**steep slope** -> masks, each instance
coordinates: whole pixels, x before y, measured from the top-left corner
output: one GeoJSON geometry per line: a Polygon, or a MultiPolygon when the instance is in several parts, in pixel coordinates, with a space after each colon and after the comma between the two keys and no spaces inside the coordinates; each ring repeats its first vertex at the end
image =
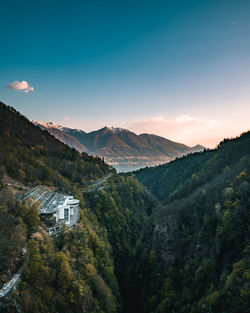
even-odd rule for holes
{"type": "Polygon", "coordinates": [[[39,126],[42,130],[46,130],[52,135],[60,141],[62,142],[71,148],[73,148],[80,152],[87,152],[87,148],[83,145],[76,139],[72,136],[71,136],[66,133],[62,131],[52,123],[46,123],[46,124],[33,121],[34,125],[39,126]]]}
{"type": "MultiPolygon", "coordinates": [[[[57,133],[59,129],[68,135],[74,137],[79,142],[87,148],[88,153],[104,157],[105,161],[110,164],[120,171],[126,171],[143,167],[148,166],[156,165],[168,162],[176,158],[186,154],[203,150],[205,148],[197,144],[195,147],[189,147],[183,144],[177,143],[156,135],[148,134],[144,134],[138,135],[126,129],[109,127],[105,127],[99,130],[88,133],[86,133],[80,130],[55,126],[56,131],[57,133]]],[[[51,122],[48,125],[48,130],[51,131],[51,122]]]]}
{"type": "Polygon", "coordinates": [[[52,313],[78,313],[82,312],[111,313],[121,312],[125,304],[120,295],[127,286],[128,260],[133,258],[133,248],[143,231],[143,225],[155,206],[155,202],[152,198],[138,182],[132,178],[124,178],[114,174],[105,190],[85,194],[87,205],[81,191],[87,182],[107,174],[109,168],[101,159],[82,154],[66,146],[44,131],[30,123],[26,118],[12,108],[0,103],[0,224],[1,228],[0,253],[0,289],[6,281],[10,279],[17,269],[23,266],[23,271],[20,284],[0,300],[0,312],[37,313],[41,312],[52,313]],[[44,223],[40,220],[38,206],[29,202],[17,202],[24,191],[37,184],[42,184],[56,190],[60,189],[66,193],[70,193],[80,201],[81,212],[79,221],[74,229],[69,231],[66,227],[58,237],[52,237],[48,235],[44,223]],[[26,258],[22,256],[23,247],[27,247],[26,258]]]}
{"type": "Polygon", "coordinates": [[[142,254],[138,259],[136,253],[137,249],[141,246],[141,242],[145,229],[145,225],[148,221],[150,216],[157,206],[157,202],[143,187],[139,182],[131,177],[123,177],[119,175],[114,175],[111,183],[107,188],[97,195],[93,193],[89,193],[86,198],[87,205],[95,215],[98,221],[107,231],[107,235],[112,248],[112,252],[114,260],[115,269],[115,273],[118,280],[119,288],[121,296],[122,312],[127,313],[140,312],[141,306],[138,292],[142,287],[138,285],[139,281],[136,276],[137,270],[140,265],[140,258],[144,258],[142,254]]]}
{"type": "Polygon", "coordinates": [[[62,189],[67,190],[70,183],[74,183],[79,186],[90,180],[97,179],[108,173],[108,166],[99,158],[92,157],[84,153],[80,154],[74,149],[69,148],[48,133],[35,126],[19,113],[12,108],[6,106],[0,102],[0,163],[5,167],[6,173],[24,183],[28,182],[36,183],[34,182],[44,181],[48,184],[53,184],[58,186],[62,189]]]}
{"type": "Polygon", "coordinates": [[[27,256],[24,261],[24,270],[20,285],[7,297],[0,301],[0,312],[45,313],[81,313],[85,312],[108,313],[163,313],[167,312],[186,313],[222,313],[249,313],[250,301],[250,234],[249,230],[250,214],[250,131],[233,140],[224,140],[217,149],[198,153],[180,158],[165,165],[138,171],[131,175],[113,175],[102,190],[82,194],[81,189],[89,181],[107,173],[108,167],[100,159],[87,156],[67,147],[47,133],[34,126],[26,119],[13,109],[1,104],[0,109],[0,225],[1,231],[0,252],[0,283],[4,283],[12,272],[23,262],[22,247],[27,244],[27,256]],[[74,197],[80,200],[81,219],[73,231],[66,230],[58,237],[49,237],[35,205],[16,202],[15,194],[33,184],[43,184],[72,193],[74,197]],[[163,204],[157,207],[160,203],[136,180],[136,175],[163,204]],[[13,182],[13,177],[20,182],[15,187],[5,186],[6,182],[13,182]],[[81,181],[77,175],[79,171],[81,175],[81,181]]]}
{"type": "Polygon", "coordinates": [[[224,168],[234,166],[237,161],[243,156],[249,154],[249,143],[250,131],[235,139],[226,139],[219,144],[217,149],[211,150],[207,150],[179,158],[172,162],[152,168],[141,169],[135,172],[136,177],[154,194],[161,200],[167,202],[180,195],[187,196],[191,188],[200,186],[206,181],[210,180],[223,172],[224,168]]]}
{"type": "Polygon", "coordinates": [[[101,159],[82,154],[66,146],[49,134],[36,127],[23,116],[12,108],[0,103],[0,226],[1,231],[0,250],[0,289],[22,265],[24,269],[20,284],[4,297],[0,297],[0,312],[21,312],[25,313],[48,312],[52,313],[73,312],[85,312],[114,313],[118,311],[120,306],[119,290],[114,271],[113,261],[110,252],[111,248],[104,231],[99,225],[92,213],[86,210],[81,188],[85,186],[85,182],[100,178],[108,173],[108,167],[101,159]],[[52,237],[48,235],[45,225],[40,219],[37,205],[27,202],[16,201],[22,193],[36,184],[44,184],[56,190],[60,188],[64,192],[70,192],[80,201],[81,213],[80,219],[75,229],[69,232],[67,228],[59,237],[52,237]],[[28,248],[25,259],[22,252],[24,247],[28,248]]]}
{"type": "Polygon", "coordinates": [[[233,313],[242,312],[249,312],[250,298],[250,233],[249,229],[250,217],[250,131],[233,140],[223,140],[217,149],[184,157],[162,166],[145,169],[135,172],[135,176],[165,204],[152,217],[152,224],[148,224],[148,231],[144,232],[143,248],[138,250],[137,256],[142,253],[151,257],[142,259],[137,276],[144,288],[141,292],[141,306],[144,312],[194,312],[229,312],[233,313]]]}

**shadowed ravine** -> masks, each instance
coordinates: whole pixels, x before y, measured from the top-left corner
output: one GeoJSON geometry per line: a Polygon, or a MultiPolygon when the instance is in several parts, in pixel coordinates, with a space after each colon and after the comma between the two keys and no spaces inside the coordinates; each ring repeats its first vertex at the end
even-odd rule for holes
{"type": "Polygon", "coordinates": [[[250,301],[250,236],[249,232],[250,184],[250,132],[245,133],[234,139],[222,141],[216,149],[189,155],[158,167],[144,169],[128,174],[110,174],[109,166],[100,159],[71,149],[34,125],[12,108],[0,103],[0,270],[2,286],[11,279],[23,261],[22,250],[27,244],[27,249],[21,281],[0,303],[0,311],[6,313],[81,313],[164,313],[168,312],[183,313],[249,313],[250,301]],[[40,217],[39,205],[31,201],[17,202],[17,195],[39,185],[72,196],[79,201],[80,215],[78,222],[72,229],[63,228],[59,236],[48,235],[48,228],[40,217]],[[97,185],[89,183],[98,181],[97,185]]]}

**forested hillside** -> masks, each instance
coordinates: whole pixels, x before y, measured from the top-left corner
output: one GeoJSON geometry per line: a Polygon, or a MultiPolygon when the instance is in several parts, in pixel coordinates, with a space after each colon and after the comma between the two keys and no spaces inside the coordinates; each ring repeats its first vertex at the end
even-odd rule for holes
{"type": "MultiPolygon", "coordinates": [[[[149,217],[157,206],[158,202],[138,183],[138,181],[131,177],[123,177],[116,175],[109,186],[106,190],[97,195],[90,193],[86,200],[88,206],[95,215],[98,221],[107,231],[108,238],[113,250],[113,258],[115,266],[115,273],[118,280],[121,296],[123,312],[140,312],[140,306],[139,291],[141,287],[137,278],[137,273],[140,263],[137,257],[137,252],[142,243],[143,234],[146,231],[145,226],[149,217]]],[[[146,267],[142,268],[142,275],[147,275],[146,267]]],[[[140,258],[144,257],[147,262],[148,256],[141,255],[140,258]]]]}
{"type": "Polygon", "coordinates": [[[224,179],[224,174],[235,166],[242,157],[248,158],[250,153],[250,132],[242,134],[239,138],[233,139],[226,139],[220,143],[216,149],[199,152],[178,158],[174,161],[160,166],[142,169],[134,172],[139,181],[145,185],[151,193],[158,197],[161,201],[166,202],[172,201],[173,199],[187,196],[195,189],[211,181],[219,175],[222,175],[222,179],[224,179]]]}
{"type": "MultiPolygon", "coordinates": [[[[0,301],[0,312],[27,312],[31,313],[46,312],[117,312],[120,305],[118,284],[114,272],[113,260],[110,254],[111,247],[105,235],[105,230],[100,227],[86,210],[82,210],[80,220],[74,230],[68,231],[67,229],[57,238],[49,236],[43,224],[39,219],[38,210],[33,215],[34,219],[30,219],[32,210],[29,206],[20,204],[15,206],[16,212],[11,212],[11,207],[7,205],[7,218],[14,216],[17,220],[15,228],[15,220],[5,220],[9,228],[7,236],[2,238],[1,253],[2,268],[0,273],[2,279],[4,270],[11,270],[12,266],[10,257],[14,253],[18,255],[20,260],[22,248],[27,245],[27,251],[24,263],[24,270],[17,292],[12,292],[0,301]],[[17,248],[20,250],[14,250],[13,245],[17,248]],[[7,237],[8,241],[2,241],[7,237]],[[16,231],[10,235],[12,230],[16,231]],[[10,246],[5,246],[10,243],[10,246]]],[[[81,195],[77,193],[77,197],[81,199],[81,207],[84,208],[84,203],[81,195]]],[[[20,261],[15,268],[21,265],[20,261]]]]}
{"type": "Polygon", "coordinates": [[[30,313],[43,312],[89,312],[112,313],[124,311],[126,304],[122,298],[128,291],[127,284],[131,269],[128,262],[133,259],[133,251],[138,239],[142,237],[144,223],[155,206],[155,201],[134,178],[124,178],[115,174],[104,190],[86,194],[84,200],[82,189],[89,182],[97,179],[108,173],[108,166],[100,159],[81,154],[59,142],[47,133],[32,125],[28,120],[13,109],[1,104],[0,126],[1,130],[0,179],[1,183],[0,198],[0,226],[1,231],[0,250],[0,289],[22,265],[24,269],[18,289],[0,300],[0,312],[26,312],[30,313]],[[17,201],[18,195],[36,184],[42,184],[71,193],[80,201],[81,212],[79,222],[73,230],[69,231],[66,226],[60,237],[52,237],[47,234],[46,227],[40,219],[38,206],[29,202],[23,203],[17,201]],[[23,257],[23,248],[27,248],[27,253],[23,257]]]}
{"type": "Polygon", "coordinates": [[[88,156],[67,147],[45,132],[34,126],[25,118],[13,109],[1,103],[0,126],[0,265],[0,289],[22,265],[24,269],[18,287],[0,300],[0,312],[44,313],[167,313],[246,313],[250,312],[250,152],[250,132],[232,140],[225,140],[214,150],[189,155],[162,166],[141,170],[129,175],[119,175],[114,172],[104,183],[101,188],[92,189],[84,188],[92,181],[108,174],[108,167],[101,159],[88,156]],[[18,195],[36,184],[43,184],[55,190],[62,190],[80,200],[80,219],[74,229],[70,230],[65,226],[62,233],[56,237],[49,236],[45,225],[40,219],[38,206],[29,202],[17,201],[18,195]],[[27,248],[27,252],[23,257],[23,248],[27,248]]]}
{"type": "MultiPolygon", "coordinates": [[[[141,297],[145,312],[250,312],[250,234],[249,230],[250,214],[250,135],[249,132],[236,139],[221,142],[218,149],[185,157],[163,166],[138,171],[136,175],[147,187],[151,191],[165,203],[158,212],[152,216],[151,235],[145,233],[144,248],[149,253],[154,250],[157,261],[150,274],[145,277],[144,286],[141,297]]],[[[140,271],[138,275],[144,275],[140,271]]]]}
{"type": "Polygon", "coordinates": [[[12,177],[26,184],[31,183],[37,183],[41,182],[48,185],[54,185],[61,189],[70,190],[73,184],[78,186],[85,185],[88,181],[97,179],[105,175],[108,171],[108,166],[99,158],[90,156],[84,153],[80,154],[74,149],[68,147],[56,139],[47,132],[42,130],[35,126],[19,113],[12,108],[7,106],[0,102],[0,163],[6,173],[12,177]]]}
{"type": "Polygon", "coordinates": [[[114,274],[113,262],[110,251],[111,247],[105,235],[105,230],[100,227],[92,213],[86,211],[84,199],[80,191],[89,181],[98,179],[108,173],[108,167],[101,159],[88,156],[66,146],[47,133],[36,127],[12,108],[0,103],[0,110],[0,216],[1,235],[0,246],[0,288],[7,282],[24,262],[24,269],[17,293],[11,293],[6,297],[1,299],[0,312],[117,312],[120,305],[117,280],[114,274]],[[80,200],[81,212],[80,220],[74,230],[69,232],[66,227],[61,237],[55,238],[48,236],[45,225],[40,219],[38,206],[17,201],[18,195],[28,186],[33,186],[37,184],[43,184],[71,193],[80,200]],[[27,248],[26,256],[23,261],[23,248],[27,248]],[[6,180],[11,182],[6,185],[6,180]]]}

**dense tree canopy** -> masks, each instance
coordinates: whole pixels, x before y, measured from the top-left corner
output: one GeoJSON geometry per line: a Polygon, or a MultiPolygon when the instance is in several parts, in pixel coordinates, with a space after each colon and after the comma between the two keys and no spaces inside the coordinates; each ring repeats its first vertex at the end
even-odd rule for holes
{"type": "Polygon", "coordinates": [[[149,300],[144,307],[144,312],[249,312],[250,302],[250,260],[249,256],[250,234],[249,230],[250,216],[250,133],[246,133],[237,139],[224,141],[214,150],[187,156],[160,167],[145,169],[137,172],[136,175],[146,186],[149,190],[166,203],[152,217],[153,228],[151,234],[152,241],[144,240],[144,248],[149,254],[152,249],[156,250],[157,263],[163,265],[152,270],[142,296],[142,304],[149,296],[149,300]]]}
{"type": "Polygon", "coordinates": [[[33,125],[16,111],[0,103],[0,284],[0,288],[24,264],[24,269],[19,287],[0,303],[0,312],[55,313],[93,312],[100,313],[164,313],[168,312],[183,313],[250,313],[250,308],[250,166],[250,132],[232,140],[224,140],[217,149],[189,155],[162,166],[144,169],[128,175],[115,174],[104,184],[104,189],[82,193],[84,185],[109,173],[108,167],[101,159],[88,156],[67,147],[48,134],[33,125]],[[18,197],[24,189],[35,184],[42,184],[71,193],[80,201],[80,220],[72,231],[64,225],[62,233],[57,237],[49,236],[44,223],[40,220],[39,207],[31,202],[22,203],[18,197]],[[14,179],[18,184],[6,184],[6,180],[14,179]],[[23,258],[23,247],[27,247],[27,253],[23,258]]]}
{"type": "Polygon", "coordinates": [[[105,175],[108,171],[108,165],[104,163],[101,158],[89,156],[85,153],[80,154],[75,150],[68,147],[50,135],[47,131],[43,131],[38,127],[35,126],[19,113],[12,108],[6,106],[0,102],[0,161],[1,167],[0,176],[3,171],[12,177],[26,184],[37,184],[41,183],[55,186],[62,190],[70,190],[73,184],[77,185],[78,187],[83,186],[90,180],[95,180],[105,175]]]}

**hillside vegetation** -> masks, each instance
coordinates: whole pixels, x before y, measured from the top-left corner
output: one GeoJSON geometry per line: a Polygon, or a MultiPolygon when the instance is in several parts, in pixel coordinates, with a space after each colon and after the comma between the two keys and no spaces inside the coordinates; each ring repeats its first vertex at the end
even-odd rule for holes
{"type": "Polygon", "coordinates": [[[36,127],[12,108],[0,103],[0,217],[1,240],[0,245],[0,287],[7,281],[23,263],[23,248],[27,247],[27,252],[24,262],[24,271],[18,293],[11,294],[1,301],[0,312],[58,312],[117,312],[119,305],[119,293],[117,281],[114,274],[113,261],[110,253],[111,248],[104,231],[85,209],[85,203],[80,189],[89,181],[98,179],[108,173],[108,167],[101,159],[88,156],[66,146],[47,133],[36,127]],[[39,207],[26,203],[18,202],[16,196],[28,185],[45,184],[74,194],[80,201],[82,210],[80,220],[75,230],[68,232],[66,228],[62,235],[57,238],[48,236],[45,226],[39,218],[39,207]],[[6,185],[5,181],[6,174],[20,183],[6,185]]]}
{"type": "MultiPolygon", "coordinates": [[[[157,206],[157,202],[137,181],[131,177],[123,177],[116,175],[107,189],[96,195],[92,193],[88,194],[86,201],[88,206],[95,215],[98,221],[107,231],[108,239],[112,247],[115,273],[118,280],[122,304],[122,312],[140,312],[140,306],[139,291],[141,287],[137,278],[137,272],[139,264],[139,260],[136,254],[138,249],[141,245],[141,241],[145,230],[145,225],[149,219],[149,217],[157,206]]],[[[143,275],[147,275],[143,267],[143,275]]],[[[145,259],[149,258],[146,255],[145,259]]]]}
{"type": "Polygon", "coordinates": [[[47,132],[40,129],[32,124],[23,116],[12,108],[7,106],[0,102],[0,163],[3,169],[7,174],[25,184],[33,183],[38,184],[41,182],[48,185],[54,185],[61,189],[70,190],[73,185],[80,186],[91,180],[95,180],[105,175],[108,171],[108,166],[99,158],[90,156],[85,153],[80,154],[74,149],[68,147],[56,139],[47,132]]]}
{"type": "Polygon", "coordinates": [[[19,286],[0,302],[0,312],[44,313],[167,313],[250,313],[250,131],[233,140],[224,140],[217,149],[189,155],[162,166],[141,170],[128,175],[113,174],[103,185],[104,189],[82,193],[83,188],[91,181],[104,176],[108,173],[108,167],[101,159],[88,156],[66,146],[35,126],[13,109],[1,104],[0,125],[0,235],[0,288],[23,263],[24,269],[19,286]],[[81,212],[79,221],[74,229],[69,231],[66,226],[58,237],[49,236],[39,216],[39,207],[30,203],[17,202],[16,196],[26,188],[37,184],[42,184],[70,193],[80,201],[81,212]],[[18,184],[5,184],[12,177],[18,184]],[[21,251],[27,246],[27,252],[24,258],[21,251]]]}
{"type": "Polygon", "coordinates": [[[139,181],[145,185],[151,193],[159,198],[162,202],[169,202],[176,198],[184,197],[190,194],[190,192],[203,185],[211,181],[219,175],[222,175],[221,179],[224,179],[224,174],[237,165],[237,162],[243,157],[248,158],[250,153],[250,132],[242,134],[239,138],[233,139],[226,139],[220,143],[216,149],[212,150],[207,150],[188,155],[177,159],[169,163],[155,167],[142,169],[134,172],[139,181]]]}
{"type": "Polygon", "coordinates": [[[61,312],[81,312],[112,313],[123,311],[124,303],[119,294],[122,287],[119,277],[126,278],[127,262],[137,238],[142,236],[142,226],[155,205],[152,198],[137,181],[131,178],[124,178],[114,175],[107,191],[94,192],[85,201],[81,189],[89,182],[97,179],[108,173],[108,166],[100,159],[81,154],[59,142],[55,138],[31,124],[28,120],[13,109],[1,103],[0,126],[1,130],[0,161],[0,226],[1,230],[0,253],[0,288],[17,270],[24,262],[24,271],[17,291],[13,291],[0,301],[0,312],[25,312],[29,313],[44,312],[52,313],[61,312]],[[38,206],[27,203],[18,202],[16,196],[29,185],[44,184],[73,194],[75,198],[79,199],[81,209],[80,220],[74,229],[70,232],[66,227],[60,236],[56,237],[49,236],[43,223],[40,219],[38,206]],[[27,248],[27,253],[23,259],[23,248],[27,248]],[[10,184],[6,185],[6,177],[9,177],[10,184]],[[111,237],[110,231],[111,227],[113,232],[111,237]]]}
{"type": "Polygon", "coordinates": [[[152,224],[150,239],[144,241],[146,252],[154,251],[157,260],[148,279],[142,294],[143,303],[148,298],[150,299],[144,307],[144,312],[249,312],[250,308],[250,234],[249,230],[250,216],[250,131],[235,139],[222,141],[216,150],[187,156],[163,166],[146,169],[136,172],[138,179],[154,194],[165,203],[157,213],[152,216],[152,224]]]}

